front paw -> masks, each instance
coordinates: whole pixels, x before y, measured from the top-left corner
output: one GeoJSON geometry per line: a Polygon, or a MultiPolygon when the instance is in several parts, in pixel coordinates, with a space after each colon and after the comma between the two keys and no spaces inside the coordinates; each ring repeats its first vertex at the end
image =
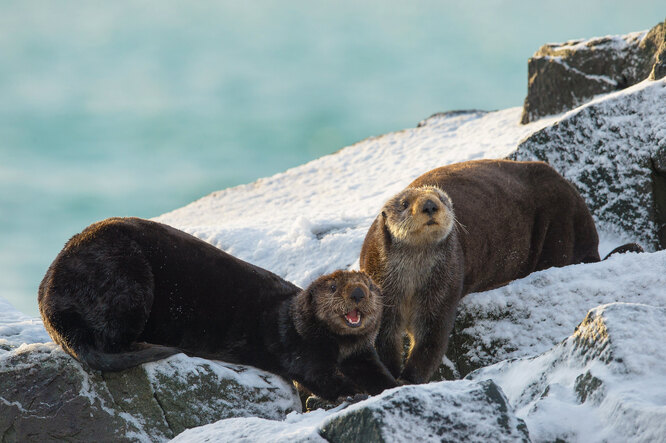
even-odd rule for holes
{"type": "Polygon", "coordinates": [[[403,386],[412,384],[411,382],[402,378],[398,378],[397,380],[396,378],[396,382],[398,386],[403,386]]]}
{"type": "Polygon", "coordinates": [[[342,404],[349,405],[354,404],[367,399],[371,396],[370,395],[361,393],[357,393],[352,396],[344,396],[338,397],[338,398],[336,402],[338,405],[342,404]]]}
{"type": "Polygon", "coordinates": [[[317,396],[311,395],[313,396],[309,396],[305,402],[305,411],[310,412],[319,409],[329,410],[334,408],[338,406],[341,401],[331,402],[327,400],[317,396]]]}
{"type": "Polygon", "coordinates": [[[422,375],[418,374],[411,370],[405,369],[398,378],[398,380],[402,380],[403,384],[421,384],[428,383],[429,380],[424,378],[422,375]]]}
{"type": "Polygon", "coordinates": [[[358,402],[366,400],[371,397],[369,396],[371,395],[360,393],[359,393],[352,396],[348,397],[344,400],[348,403],[351,404],[359,403],[358,402]]]}

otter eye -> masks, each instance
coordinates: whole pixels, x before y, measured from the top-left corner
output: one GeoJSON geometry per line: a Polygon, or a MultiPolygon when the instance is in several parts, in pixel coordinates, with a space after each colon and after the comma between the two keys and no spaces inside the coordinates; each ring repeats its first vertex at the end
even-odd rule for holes
{"type": "Polygon", "coordinates": [[[407,209],[409,205],[407,201],[405,200],[406,201],[402,201],[402,204],[401,202],[403,209],[407,209]]]}
{"type": "Polygon", "coordinates": [[[329,288],[331,292],[335,292],[337,289],[337,287],[335,283],[331,283],[329,287],[329,288]]]}

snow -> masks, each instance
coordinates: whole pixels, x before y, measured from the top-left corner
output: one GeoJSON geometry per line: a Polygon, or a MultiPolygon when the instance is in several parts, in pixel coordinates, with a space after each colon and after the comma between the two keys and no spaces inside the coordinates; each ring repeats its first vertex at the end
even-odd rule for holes
{"type": "Polygon", "coordinates": [[[666,369],[662,357],[666,349],[666,326],[663,321],[666,316],[666,309],[642,304],[613,303],[594,308],[573,336],[551,350],[537,357],[502,362],[470,374],[470,378],[476,380],[491,379],[500,385],[514,407],[518,416],[526,421],[531,436],[534,441],[639,441],[662,441],[666,433],[666,369]],[[599,381],[597,386],[583,383],[593,378],[599,381]]]}
{"type": "MultiPolygon", "coordinates": [[[[362,428],[367,432],[377,431],[382,441],[405,442],[419,441],[435,442],[444,439],[451,441],[521,441],[520,422],[506,407],[506,398],[499,394],[499,399],[491,395],[497,391],[494,383],[461,380],[453,382],[444,382],[407,386],[392,389],[343,409],[344,404],[329,411],[318,410],[305,414],[292,413],[282,422],[252,418],[232,418],[183,432],[172,441],[177,442],[240,441],[283,442],[315,442],[326,441],[321,435],[332,434],[334,442],[346,439],[339,432],[341,428],[348,431],[350,427],[362,428]],[[358,416],[363,423],[359,426],[358,416]],[[373,427],[379,423],[380,429],[373,427]]],[[[375,441],[374,434],[370,437],[364,435],[368,440],[375,441]]]]}
{"type": "Polygon", "coordinates": [[[655,214],[652,169],[657,153],[666,146],[666,121],[663,117],[666,112],[666,78],[655,81],[647,80],[617,92],[597,97],[589,102],[564,114],[554,125],[545,128],[524,141],[512,157],[517,160],[544,160],[576,186],[586,200],[600,231],[627,237],[642,244],[646,250],[654,250],[658,242],[657,233],[660,227],[660,222],[655,214]]]}
{"type": "Polygon", "coordinates": [[[319,442],[327,442],[318,434],[318,429],[325,420],[337,411],[342,409],[342,405],[330,411],[325,411],[321,409],[305,414],[300,414],[293,412],[283,421],[268,420],[256,417],[227,419],[185,431],[172,440],[172,442],[206,442],[225,441],[248,442],[288,442],[292,443],[319,442]]]}
{"type": "Polygon", "coordinates": [[[158,398],[166,391],[170,390],[174,381],[180,386],[186,386],[178,395],[186,397],[189,392],[196,401],[185,405],[192,410],[196,410],[196,415],[210,417],[219,416],[219,411],[228,410],[239,416],[258,416],[275,419],[283,418],[290,411],[301,411],[301,401],[292,383],[278,376],[250,366],[233,364],[178,354],[164,360],[144,364],[143,367],[149,380],[154,387],[155,394],[158,398]],[[228,396],[223,395],[219,398],[209,399],[208,404],[196,403],[197,394],[202,388],[202,379],[214,387],[217,379],[218,392],[227,392],[228,396]]]}
{"type": "Polygon", "coordinates": [[[5,300],[0,297],[0,355],[25,343],[38,343],[51,341],[40,319],[33,318],[26,315],[17,310],[5,300]]]}
{"type": "Polygon", "coordinates": [[[637,253],[616,254],[599,263],[581,264],[535,272],[506,286],[485,292],[469,294],[460,302],[458,321],[468,318],[474,319],[473,325],[462,330],[457,333],[474,339],[464,358],[474,363],[476,367],[507,359],[536,355],[546,351],[569,336],[582,319],[583,313],[599,305],[615,302],[640,303],[666,307],[666,250],[653,253],[637,253]],[[485,345],[481,348],[473,347],[479,341],[485,345]]]}
{"type": "MultiPolygon", "coordinates": [[[[474,111],[439,114],[422,121],[418,127],[369,138],[336,153],[253,183],[213,193],[155,219],[191,233],[238,257],[268,269],[302,287],[317,277],[340,268],[357,268],[360,249],[367,230],[384,202],[419,175],[438,166],[474,159],[506,157],[526,137],[565,118],[570,114],[545,118],[526,125],[519,125],[521,107],[492,112],[474,111]]],[[[465,299],[466,308],[505,309],[509,300],[518,313],[523,306],[532,319],[517,326],[507,322],[492,330],[475,331],[514,341],[515,351],[507,352],[507,357],[543,356],[500,365],[492,373],[539,441],[556,434],[560,423],[571,423],[571,430],[564,439],[599,441],[612,437],[624,419],[612,414],[628,414],[635,426],[661,430],[661,424],[646,425],[642,422],[654,421],[666,404],[666,393],[661,389],[647,390],[648,385],[662,386],[666,374],[658,357],[664,353],[659,344],[666,336],[655,310],[638,320],[619,313],[609,324],[618,329],[623,325],[625,360],[636,360],[625,365],[627,377],[618,371],[602,375],[603,369],[595,366],[610,390],[599,407],[591,401],[580,403],[571,389],[586,362],[570,361],[564,345],[555,345],[573,333],[573,328],[594,305],[618,300],[666,307],[666,252],[618,255],[604,262],[543,271],[493,291],[471,295],[465,299]],[[524,385],[540,374],[548,378],[549,395],[535,399],[524,385]],[[559,370],[547,372],[555,362],[563,362],[559,370]],[[631,397],[634,388],[641,396],[631,397]],[[632,326],[637,338],[631,339],[632,326]],[[634,412],[644,407],[645,414],[634,412]]],[[[360,404],[344,409],[290,414],[283,422],[256,418],[235,418],[192,429],[178,436],[175,441],[220,441],[233,434],[241,440],[282,441],[322,441],[317,428],[334,415],[353,412],[360,404]]],[[[0,298],[0,354],[30,343],[51,342],[40,321],[21,314],[0,298]]],[[[644,83],[594,100],[612,107],[623,98],[636,93],[650,104],[663,99],[663,88],[653,86],[660,82],[644,83]]],[[[600,230],[602,255],[620,243],[633,240],[620,230],[600,230]]],[[[663,128],[663,115],[640,114],[654,126],[663,128]]],[[[259,386],[263,383],[252,371],[238,380],[259,386]]],[[[391,390],[362,404],[370,404],[396,391],[391,390]]],[[[176,356],[172,363],[177,366],[189,364],[176,356]]],[[[602,136],[592,131],[590,144],[602,136]]],[[[416,437],[420,434],[417,426],[410,431],[416,437]]],[[[612,308],[602,310],[612,318],[612,308]]],[[[427,393],[429,385],[418,387],[427,393]]]]}
{"type": "Polygon", "coordinates": [[[546,45],[550,49],[556,51],[581,51],[589,50],[590,47],[596,48],[611,49],[614,51],[619,52],[626,50],[628,47],[633,46],[642,41],[648,33],[648,30],[629,33],[624,35],[609,35],[584,39],[571,40],[563,43],[550,43],[546,45]]]}
{"type": "Polygon", "coordinates": [[[418,127],[367,139],[338,152],[257,182],[213,193],[191,204],[156,218],[160,222],[166,223],[197,236],[242,259],[270,270],[300,286],[305,286],[319,276],[341,268],[357,268],[360,249],[367,230],[384,202],[419,175],[438,166],[466,160],[504,157],[515,149],[521,139],[554,121],[555,117],[524,125],[519,124],[521,107],[493,112],[472,111],[436,115],[423,121],[418,127]]]}

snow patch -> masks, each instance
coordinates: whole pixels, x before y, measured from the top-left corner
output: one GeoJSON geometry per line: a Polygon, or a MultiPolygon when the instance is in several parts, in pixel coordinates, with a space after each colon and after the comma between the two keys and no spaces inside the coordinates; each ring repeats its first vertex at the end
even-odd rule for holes
{"type": "Polygon", "coordinates": [[[532,438],[536,441],[588,441],[592,442],[615,441],[661,441],[666,433],[666,369],[662,357],[666,349],[664,338],[666,334],[666,309],[642,304],[614,303],[597,307],[590,312],[575,334],[551,350],[537,357],[506,361],[479,370],[469,375],[469,379],[480,380],[492,379],[500,385],[515,408],[518,416],[526,421],[532,438]]]}
{"type": "Polygon", "coordinates": [[[437,114],[425,120],[417,127],[370,138],[330,155],[253,183],[215,192],[184,207],[160,216],[156,220],[189,232],[242,259],[265,268],[302,287],[321,275],[341,268],[348,269],[357,267],[359,252],[367,230],[385,201],[422,173],[439,166],[472,159],[505,157],[515,149],[521,139],[555,121],[556,116],[525,125],[519,124],[521,107],[494,112],[471,111],[437,114]]]}
{"type": "MultiPolygon", "coordinates": [[[[666,251],[651,253],[631,253],[614,255],[602,262],[553,268],[533,273],[524,278],[497,289],[468,295],[460,302],[456,329],[469,321],[472,325],[457,331],[458,335],[472,337],[472,345],[465,348],[464,358],[472,362],[477,367],[502,360],[537,355],[546,351],[572,334],[583,313],[597,306],[613,302],[643,303],[666,308],[666,251]],[[481,341],[483,347],[473,346],[481,341]]],[[[454,341],[460,339],[454,336],[454,341]]]]}

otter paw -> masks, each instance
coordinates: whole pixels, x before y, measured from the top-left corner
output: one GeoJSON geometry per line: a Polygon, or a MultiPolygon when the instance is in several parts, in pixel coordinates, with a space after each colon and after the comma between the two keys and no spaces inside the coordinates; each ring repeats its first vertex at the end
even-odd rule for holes
{"type": "Polygon", "coordinates": [[[358,393],[360,394],[355,394],[354,396],[348,397],[344,400],[348,403],[351,404],[359,403],[358,402],[366,400],[371,396],[367,394],[358,393]]]}
{"type": "Polygon", "coordinates": [[[305,404],[305,408],[307,412],[310,412],[319,409],[329,410],[337,406],[342,401],[337,401],[334,403],[317,396],[311,395],[306,399],[305,404]]]}
{"type": "Polygon", "coordinates": [[[359,393],[352,396],[339,396],[336,402],[336,405],[344,407],[354,404],[367,399],[371,396],[367,394],[363,394],[359,393]]]}

